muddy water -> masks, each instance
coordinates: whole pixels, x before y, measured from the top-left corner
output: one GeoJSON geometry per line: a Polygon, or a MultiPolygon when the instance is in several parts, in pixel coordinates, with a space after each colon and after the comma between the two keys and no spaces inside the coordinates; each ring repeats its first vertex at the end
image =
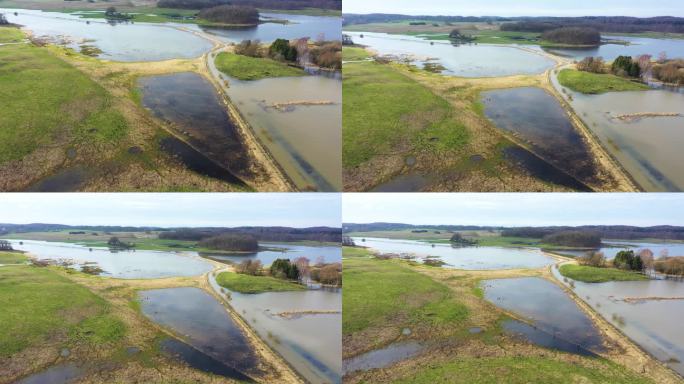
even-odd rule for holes
{"type": "Polygon", "coordinates": [[[310,382],[315,384],[332,383],[341,383],[341,312],[342,308],[341,290],[315,290],[288,292],[271,292],[256,294],[242,294],[222,289],[216,283],[213,276],[210,276],[210,283],[218,293],[226,297],[232,307],[240,314],[268,345],[280,354],[301,375],[310,382]],[[284,317],[279,314],[292,311],[334,311],[340,313],[318,314],[302,314],[291,317],[284,317]],[[229,298],[225,295],[229,292],[229,298]]]}
{"type": "MultiPolygon", "coordinates": [[[[672,298],[684,298],[684,283],[670,280],[650,280],[648,281],[611,282],[593,284],[574,281],[574,292],[605,319],[619,329],[637,344],[656,358],[679,373],[684,375],[684,334],[681,330],[681,320],[684,316],[684,300],[649,300],[633,302],[625,302],[624,298],[645,298],[649,297],[672,298]]],[[[563,282],[563,278],[554,267],[553,272],[558,280],[563,282]]]]}
{"type": "MultiPolygon", "coordinates": [[[[169,75],[146,77],[140,78],[138,82],[142,93],[142,102],[144,106],[152,111],[156,117],[174,124],[178,130],[188,134],[190,142],[207,157],[235,174],[244,174],[248,166],[248,154],[238,133],[238,129],[228,115],[215,90],[209,81],[195,73],[179,73],[169,75]]],[[[205,173],[210,173],[209,168],[205,173]]]]}
{"type": "Polygon", "coordinates": [[[443,267],[471,270],[483,270],[529,268],[537,268],[553,264],[554,260],[542,254],[539,250],[495,247],[453,247],[448,244],[432,244],[418,241],[375,238],[353,238],[357,245],[368,247],[379,253],[389,253],[414,256],[420,259],[424,259],[429,256],[436,256],[448,264],[443,267]]]}
{"type": "MultiPolygon", "coordinates": [[[[569,102],[578,115],[598,137],[602,144],[622,165],[639,184],[647,191],[681,191],[684,187],[684,175],[680,166],[684,160],[684,152],[680,150],[684,144],[682,129],[684,125],[684,94],[661,90],[654,90],[634,92],[612,92],[599,95],[586,95],[566,89],[573,98],[569,102]],[[619,120],[616,116],[636,113],[680,113],[679,117],[650,117],[629,121],[619,120]]],[[[555,88],[562,89],[555,76],[551,76],[555,88]]]]}
{"type": "Polygon", "coordinates": [[[531,146],[532,151],[551,164],[584,184],[591,184],[596,182],[596,168],[591,154],[581,135],[575,129],[561,105],[554,97],[542,89],[530,87],[488,91],[482,93],[481,99],[485,107],[485,115],[500,128],[523,140],[531,146]]]}
{"type": "Polygon", "coordinates": [[[345,375],[358,371],[366,371],[372,369],[384,368],[392,365],[395,363],[409,359],[419,354],[425,347],[417,342],[410,341],[404,342],[396,343],[384,348],[371,351],[355,357],[348,359],[343,362],[343,371],[345,375]]]}
{"type": "Polygon", "coordinates": [[[342,82],[338,79],[321,76],[271,78],[253,81],[241,81],[229,78],[228,95],[278,162],[299,188],[303,190],[336,191],[341,190],[341,144],[342,82]],[[273,108],[274,103],[296,102],[299,101],[318,101],[333,102],[329,105],[295,105],[284,110],[273,108]]]}
{"type": "Polygon", "coordinates": [[[270,265],[277,259],[286,259],[293,260],[300,257],[306,257],[313,263],[320,261],[327,263],[334,263],[341,262],[341,248],[337,246],[309,246],[273,243],[260,243],[261,246],[269,249],[253,253],[248,253],[200,254],[201,256],[222,262],[239,263],[245,260],[257,260],[261,261],[263,265],[270,265]]]}
{"type": "Polygon", "coordinates": [[[430,59],[436,59],[438,63],[447,68],[442,74],[466,77],[494,77],[521,74],[539,74],[550,68],[555,64],[552,60],[541,55],[520,49],[513,46],[501,46],[481,44],[455,46],[448,42],[442,41],[430,41],[415,37],[403,35],[392,35],[381,33],[357,32],[345,32],[352,36],[355,43],[366,45],[381,55],[394,55],[404,57],[416,64],[422,66],[430,59]]]}
{"type": "Polygon", "coordinates": [[[339,17],[327,17],[270,13],[262,13],[260,13],[263,22],[256,27],[240,28],[222,28],[200,27],[205,31],[215,35],[221,39],[228,42],[239,42],[243,40],[259,40],[264,43],[269,43],[279,38],[289,39],[288,40],[308,37],[313,40],[325,39],[326,40],[341,40],[341,29],[342,19],[339,17]],[[282,23],[272,22],[274,20],[289,20],[286,24],[282,23]]]}
{"type": "Polygon", "coordinates": [[[532,322],[535,328],[551,336],[551,340],[532,334],[530,330],[516,325],[510,325],[509,330],[519,333],[527,333],[530,341],[541,341],[542,346],[559,347],[566,351],[568,345],[574,345],[578,351],[585,350],[595,352],[603,351],[602,337],[589,318],[563,290],[553,283],[541,278],[532,277],[530,278],[521,278],[490,280],[483,281],[486,299],[504,309],[515,313],[532,322]],[[553,338],[561,339],[559,343],[553,343],[553,338]]]}
{"type": "Polygon", "coordinates": [[[81,19],[77,16],[64,13],[16,9],[0,9],[0,13],[4,13],[10,22],[19,24],[32,31],[35,36],[47,36],[59,40],[74,41],[65,45],[78,50],[80,44],[84,39],[95,40],[86,42],[90,45],[94,45],[103,51],[99,58],[117,61],[155,61],[176,58],[187,58],[198,57],[210,50],[212,44],[208,41],[189,33],[180,31],[165,25],[140,23],[130,24],[116,24],[112,25],[100,19],[81,19]],[[14,12],[19,14],[15,17],[14,12]]]}
{"type": "Polygon", "coordinates": [[[118,278],[157,278],[179,276],[197,276],[212,270],[212,265],[208,262],[190,254],[184,255],[170,252],[137,250],[125,251],[111,251],[105,248],[91,248],[69,243],[22,240],[23,244],[19,244],[20,240],[10,240],[14,249],[25,251],[38,259],[71,260],[76,264],[71,267],[78,269],[85,263],[95,263],[104,270],[103,275],[118,278]]]}
{"type": "Polygon", "coordinates": [[[190,287],[175,288],[140,291],[139,296],[142,312],[157,323],[184,337],[192,347],[240,373],[234,378],[244,378],[243,374],[258,374],[258,358],[242,331],[234,322],[223,306],[214,297],[198,288],[190,287]]]}
{"type": "Polygon", "coordinates": [[[610,39],[628,41],[630,45],[616,44],[605,44],[598,47],[591,48],[571,49],[548,49],[549,52],[563,56],[572,58],[576,60],[580,60],[588,56],[601,57],[608,61],[612,61],[617,57],[621,55],[632,56],[638,56],[644,54],[650,54],[656,59],[661,52],[666,52],[669,58],[684,58],[684,40],[680,39],[658,39],[638,37],[610,35],[604,35],[603,39],[610,39]]]}

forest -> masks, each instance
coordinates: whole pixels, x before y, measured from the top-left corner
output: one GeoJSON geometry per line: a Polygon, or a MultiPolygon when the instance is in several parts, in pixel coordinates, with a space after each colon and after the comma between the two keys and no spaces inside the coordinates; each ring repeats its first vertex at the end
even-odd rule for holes
{"type": "Polygon", "coordinates": [[[233,24],[245,24],[254,25],[259,23],[259,13],[256,8],[252,7],[231,5],[221,5],[219,6],[203,9],[199,12],[198,16],[202,19],[218,23],[233,24]]]}
{"type": "Polygon", "coordinates": [[[554,29],[568,27],[593,28],[600,32],[623,33],[657,32],[678,33],[684,33],[684,18],[666,16],[660,17],[645,18],[614,16],[587,16],[585,17],[533,17],[517,18],[515,23],[505,23],[501,25],[501,30],[506,31],[531,32],[543,32],[554,29]]]}
{"type": "Polygon", "coordinates": [[[217,235],[201,239],[197,244],[201,247],[218,250],[227,250],[236,251],[253,252],[257,251],[259,247],[257,239],[254,236],[246,234],[227,233],[217,235]]]}
{"type": "Polygon", "coordinates": [[[162,239],[185,240],[197,241],[224,233],[229,233],[246,234],[254,236],[259,241],[310,241],[333,242],[340,242],[342,236],[339,228],[320,227],[302,228],[272,227],[240,227],[238,228],[193,228],[177,229],[160,233],[158,237],[162,239]]]}
{"type": "Polygon", "coordinates": [[[548,41],[561,44],[582,45],[591,45],[593,46],[601,44],[601,36],[599,31],[593,28],[579,27],[564,27],[543,32],[542,39],[548,41]]]}
{"type": "Polygon", "coordinates": [[[542,238],[542,243],[561,246],[591,248],[597,248],[601,246],[601,237],[597,233],[589,231],[580,231],[573,230],[569,231],[562,231],[553,233],[546,235],[542,238]]]}

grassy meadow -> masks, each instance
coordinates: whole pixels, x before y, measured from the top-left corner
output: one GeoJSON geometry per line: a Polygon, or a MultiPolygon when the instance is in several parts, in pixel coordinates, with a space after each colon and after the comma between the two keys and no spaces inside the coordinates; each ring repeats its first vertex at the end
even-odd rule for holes
{"type": "Polygon", "coordinates": [[[216,56],[215,62],[217,69],[229,76],[233,77],[240,80],[256,80],[265,78],[302,76],[306,75],[305,71],[271,59],[265,58],[257,58],[223,52],[216,56]]]}
{"type": "Polygon", "coordinates": [[[628,79],[609,74],[600,74],[568,69],[564,69],[559,72],[558,77],[560,84],[574,91],[586,94],[600,94],[608,92],[631,91],[647,90],[650,88],[647,85],[635,82],[628,79]]]}
{"type": "Polygon", "coordinates": [[[26,262],[28,259],[24,254],[16,252],[8,252],[0,251],[0,264],[17,264],[26,262]]]}
{"type": "Polygon", "coordinates": [[[648,277],[638,273],[614,268],[603,268],[579,265],[568,264],[560,266],[559,270],[562,275],[571,279],[588,283],[597,283],[613,281],[631,281],[648,280],[648,277]]]}
{"type": "Polygon", "coordinates": [[[0,44],[9,43],[13,43],[20,42],[25,39],[24,35],[20,29],[13,27],[0,27],[0,44]]]}
{"type": "Polygon", "coordinates": [[[216,278],[216,282],[221,286],[235,292],[251,294],[257,293],[268,292],[293,291],[305,290],[305,287],[296,283],[268,276],[254,276],[229,272],[220,272],[216,278]]]}

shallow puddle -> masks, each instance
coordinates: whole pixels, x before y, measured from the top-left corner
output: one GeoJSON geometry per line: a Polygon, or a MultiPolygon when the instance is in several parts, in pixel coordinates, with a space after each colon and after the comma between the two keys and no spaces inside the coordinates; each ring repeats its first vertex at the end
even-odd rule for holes
{"type": "Polygon", "coordinates": [[[481,94],[481,99],[485,107],[485,114],[498,127],[512,134],[530,145],[533,151],[543,159],[555,167],[583,183],[591,185],[597,181],[597,172],[592,155],[582,137],[575,129],[561,105],[554,97],[542,89],[533,87],[524,87],[511,89],[487,91],[481,94]]]}
{"type": "Polygon", "coordinates": [[[384,183],[373,188],[372,192],[417,192],[422,190],[429,182],[428,178],[427,178],[422,175],[414,173],[403,174],[396,177],[387,182],[384,183]]]}
{"type": "Polygon", "coordinates": [[[75,167],[59,170],[55,173],[40,180],[28,188],[27,191],[32,192],[70,192],[77,191],[85,182],[91,172],[84,167],[80,166],[75,166],[75,167]]]}
{"type": "Polygon", "coordinates": [[[191,346],[176,339],[165,339],[160,344],[160,349],[166,354],[171,357],[179,360],[187,364],[192,368],[217,375],[227,377],[244,382],[255,382],[250,378],[237,370],[228,366],[223,363],[191,346]]]}
{"type": "Polygon", "coordinates": [[[227,169],[219,165],[201,153],[196,150],[186,143],[174,137],[169,137],[160,140],[160,149],[181,162],[185,166],[189,169],[197,173],[233,184],[244,185],[244,183],[227,169]]]}
{"type": "Polygon", "coordinates": [[[556,348],[570,352],[574,349],[580,351],[600,352],[604,350],[601,335],[590,319],[566,293],[558,285],[541,278],[521,278],[486,280],[482,283],[485,293],[485,298],[497,306],[523,317],[532,322],[533,327],[528,327],[518,324],[508,324],[508,331],[522,333],[528,340],[539,343],[544,346],[556,348]]]}
{"type": "Polygon", "coordinates": [[[588,192],[593,190],[587,186],[568,174],[552,165],[538,156],[519,146],[511,146],[503,149],[503,155],[506,160],[529,173],[530,175],[546,182],[569,188],[577,191],[588,192]]]}
{"type": "Polygon", "coordinates": [[[85,373],[80,367],[72,363],[66,363],[51,367],[41,372],[29,376],[16,382],[15,384],[66,384],[74,382],[82,375],[85,373]]]}
{"type": "Polygon", "coordinates": [[[506,333],[543,347],[581,355],[595,357],[598,355],[578,345],[546,332],[539,328],[517,320],[508,320],[503,323],[502,327],[506,333]]]}
{"type": "Polygon", "coordinates": [[[344,360],[343,365],[343,370],[345,375],[358,371],[366,371],[372,369],[384,368],[392,365],[398,362],[409,359],[419,354],[424,350],[424,346],[417,342],[411,341],[406,342],[401,342],[392,344],[384,348],[371,351],[349,359],[344,360]]]}
{"type": "MultiPolygon", "coordinates": [[[[186,287],[141,291],[139,293],[141,308],[143,313],[157,323],[184,337],[192,347],[216,360],[226,366],[234,369],[244,374],[253,374],[258,373],[258,359],[248,340],[223,307],[214,297],[198,288],[186,287]]],[[[192,357],[191,351],[186,351],[187,356],[192,357]]]]}

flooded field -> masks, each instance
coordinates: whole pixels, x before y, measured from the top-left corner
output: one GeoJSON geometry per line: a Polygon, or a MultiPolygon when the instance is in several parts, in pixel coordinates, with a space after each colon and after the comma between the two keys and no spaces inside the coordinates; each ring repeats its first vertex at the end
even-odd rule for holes
{"type": "Polygon", "coordinates": [[[447,69],[442,74],[465,77],[492,77],[522,74],[539,74],[552,67],[555,63],[550,59],[538,54],[511,46],[488,45],[484,44],[455,46],[448,42],[442,41],[431,41],[407,35],[392,35],[381,33],[359,32],[347,32],[353,38],[355,43],[365,45],[382,55],[393,55],[402,57],[422,67],[427,62],[439,63],[447,69]]]}
{"type": "MultiPolygon", "coordinates": [[[[198,288],[184,287],[143,291],[139,292],[139,298],[143,314],[159,324],[186,338],[191,346],[236,371],[232,377],[239,379],[245,379],[245,374],[258,374],[257,364],[258,360],[248,340],[223,307],[214,297],[198,288]]],[[[171,349],[172,345],[166,346],[171,349]]]]}
{"type": "Polygon", "coordinates": [[[290,292],[271,292],[256,294],[242,294],[225,290],[230,293],[229,298],[210,276],[210,282],[215,290],[226,297],[232,307],[240,314],[268,345],[282,355],[286,361],[310,382],[315,384],[336,383],[341,382],[341,312],[342,308],[341,290],[313,290],[290,292]]]}
{"type": "Polygon", "coordinates": [[[534,152],[553,166],[576,179],[581,183],[590,185],[596,182],[596,169],[592,155],[582,137],[575,129],[564,110],[555,98],[542,89],[531,87],[488,91],[481,93],[481,99],[485,107],[485,114],[497,126],[529,144],[534,152]]]}
{"type": "Polygon", "coordinates": [[[417,342],[412,341],[402,342],[392,344],[384,348],[374,350],[343,361],[343,371],[345,375],[351,373],[358,371],[364,371],[372,369],[384,368],[392,365],[398,362],[409,359],[417,355],[424,350],[424,346],[417,342]]]}
{"type": "Polygon", "coordinates": [[[341,144],[342,86],[340,79],[321,76],[273,78],[251,81],[229,80],[228,95],[278,162],[301,190],[341,191],[341,144]],[[305,105],[301,102],[325,102],[320,105],[305,105]],[[285,104],[293,103],[285,107],[276,108],[280,104],[285,104]]]}
{"type": "Polygon", "coordinates": [[[453,247],[448,244],[432,244],[418,241],[377,238],[353,238],[357,245],[367,247],[379,253],[404,255],[424,259],[429,256],[438,257],[447,264],[443,267],[470,270],[484,270],[530,268],[538,268],[553,264],[554,260],[546,256],[538,250],[529,249],[491,247],[453,247]]]}
{"type": "Polygon", "coordinates": [[[4,13],[10,22],[22,25],[26,29],[30,30],[37,37],[46,36],[55,41],[63,41],[65,45],[78,51],[81,45],[85,44],[99,48],[102,52],[98,58],[110,60],[128,62],[139,61],[156,61],[177,58],[189,58],[198,57],[211,49],[212,45],[209,41],[189,33],[178,30],[168,25],[139,23],[110,24],[101,19],[81,19],[76,15],[54,12],[45,12],[34,10],[8,9],[0,9],[0,13],[4,13]]]}
{"type": "Polygon", "coordinates": [[[532,153],[526,149],[519,146],[511,146],[503,149],[503,156],[507,161],[524,170],[531,175],[544,181],[569,188],[577,191],[588,192],[593,190],[567,173],[551,164],[540,157],[532,153]]]}
{"type": "Polygon", "coordinates": [[[201,256],[224,262],[239,263],[245,260],[257,260],[261,261],[263,265],[269,265],[277,259],[285,259],[294,260],[300,257],[306,257],[313,263],[320,261],[324,263],[335,263],[341,261],[341,248],[337,246],[310,246],[276,243],[261,243],[261,246],[267,248],[273,248],[253,253],[225,253],[199,254],[201,256]]]}
{"type": "Polygon", "coordinates": [[[541,345],[570,352],[578,351],[582,354],[588,354],[583,351],[599,352],[603,350],[602,337],[589,318],[563,290],[553,283],[541,278],[532,277],[526,278],[487,280],[482,282],[485,292],[485,298],[499,307],[512,312],[532,322],[534,331],[526,327],[514,323],[504,327],[508,331],[514,334],[522,335],[532,342],[537,342],[541,345]],[[548,336],[541,335],[536,330],[543,332],[548,336]],[[555,339],[560,340],[556,344],[555,339]]]}
{"type": "Polygon", "coordinates": [[[607,61],[612,61],[617,57],[621,55],[632,56],[637,56],[647,54],[657,58],[661,52],[666,52],[669,58],[684,58],[684,39],[660,39],[614,35],[604,35],[603,39],[619,40],[626,41],[630,44],[604,44],[594,48],[564,49],[548,49],[549,52],[562,56],[568,57],[579,60],[589,56],[598,57],[602,57],[607,61]]]}
{"type": "MultiPolygon", "coordinates": [[[[684,283],[678,281],[664,280],[650,280],[646,281],[635,281],[596,283],[585,283],[578,281],[574,281],[574,292],[605,319],[619,329],[632,340],[656,358],[680,374],[684,374],[684,335],[681,331],[681,320],[684,316],[684,283]]],[[[559,281],[563,281],[562,275],[554,267],[553,272],[559,281]]]]}
{"type": "MultiPolygon", "coordinates": [[[[638,242],[633,242],[621,240],[604,240],[605,245],[602,247],[594,250],[603,253],[607,259],[613,259],[618,252],[625,250],[633,250],[635,253],[642,249],[648,249],[652,251],[655,257],[659,257],[665,253],[670,256],[684,256],[684,243],[660,243],[638,242]]],[[[577,256],[583,256],[588,251],[584,250],[565,250],[561,253],[577,256]]]]}
{"type": "Polygon", "coordinates": [[[270,43],[279,38],[289,39],[288,40],[308,37],[312,40],[341,40],[341,27],[342,21],[341,17],[326,17],[288,14],[270,13],[261,12],[262,23],[255,27],[239,28],[230,28],[196,27],[215,35],[227,42],[239,42],[243,40],[259,40],[263,43],[270,43]],[[279,21],[286,20],[286,23],[273,21],[279,21]]]}
{"type": "Polygon", "coordinates": [[[21,240],[10,240],[14,249],[25,251],[38,259],[67,260],[75,263],[70,267],[78,269],[87,263],[96,264],[104,271],[102,275],[118,278],[134,279],[139,278],[156,278],[180,276],[197,276],[212,270],[212,265],[208,262],[190,254],[180,254],[171,252],[136,250],[127,251],[123,250],[116,251],[104,248],[92,248],[70,243],[21,240]]]}
{"type": "MultiPolygon", "coordinates": [[[[173,123],[175,127],[189,137],[190,142],[206,156],[234,174],[244,173],[248,165],[248,154],[239,135],[237,128],[228,115],[215,90],[209,81],[195,73],[178,73],[169,75],[146,77],[140,78],[138,82],[142,93],[142,104],[151,111],[157,118],[173,123]]],[[[198,168],[202,168],[200,164],[178,148],[174,148],[170,143],[166,145],[173,153],[177,153],[184,161],[198,168]]],[[[207,169],[203,174],[214,173],[211,169],[207,169]]]]}
{"type": "MultiPolygon", "coordinates": [[[[681,128],[684,124],[684,94],[662,90],[655,90],[635,92],[613,92],[597,95],[585,95],[567,89],[567,93],[573,97],[569,102],[580,117],[597,136],[605,147],[646,191],[681,191],[684,187],[684,176],[679,166],[684,160],[684,153],[680,150],[684,142],[681,128]],[[665,117],[638,117],[643,113],[679,113],[679,116],[665,117]]],[[[558,90],[562,88],[558,83],[556,77],[552,76],[553,84],[558,90]]]]}

